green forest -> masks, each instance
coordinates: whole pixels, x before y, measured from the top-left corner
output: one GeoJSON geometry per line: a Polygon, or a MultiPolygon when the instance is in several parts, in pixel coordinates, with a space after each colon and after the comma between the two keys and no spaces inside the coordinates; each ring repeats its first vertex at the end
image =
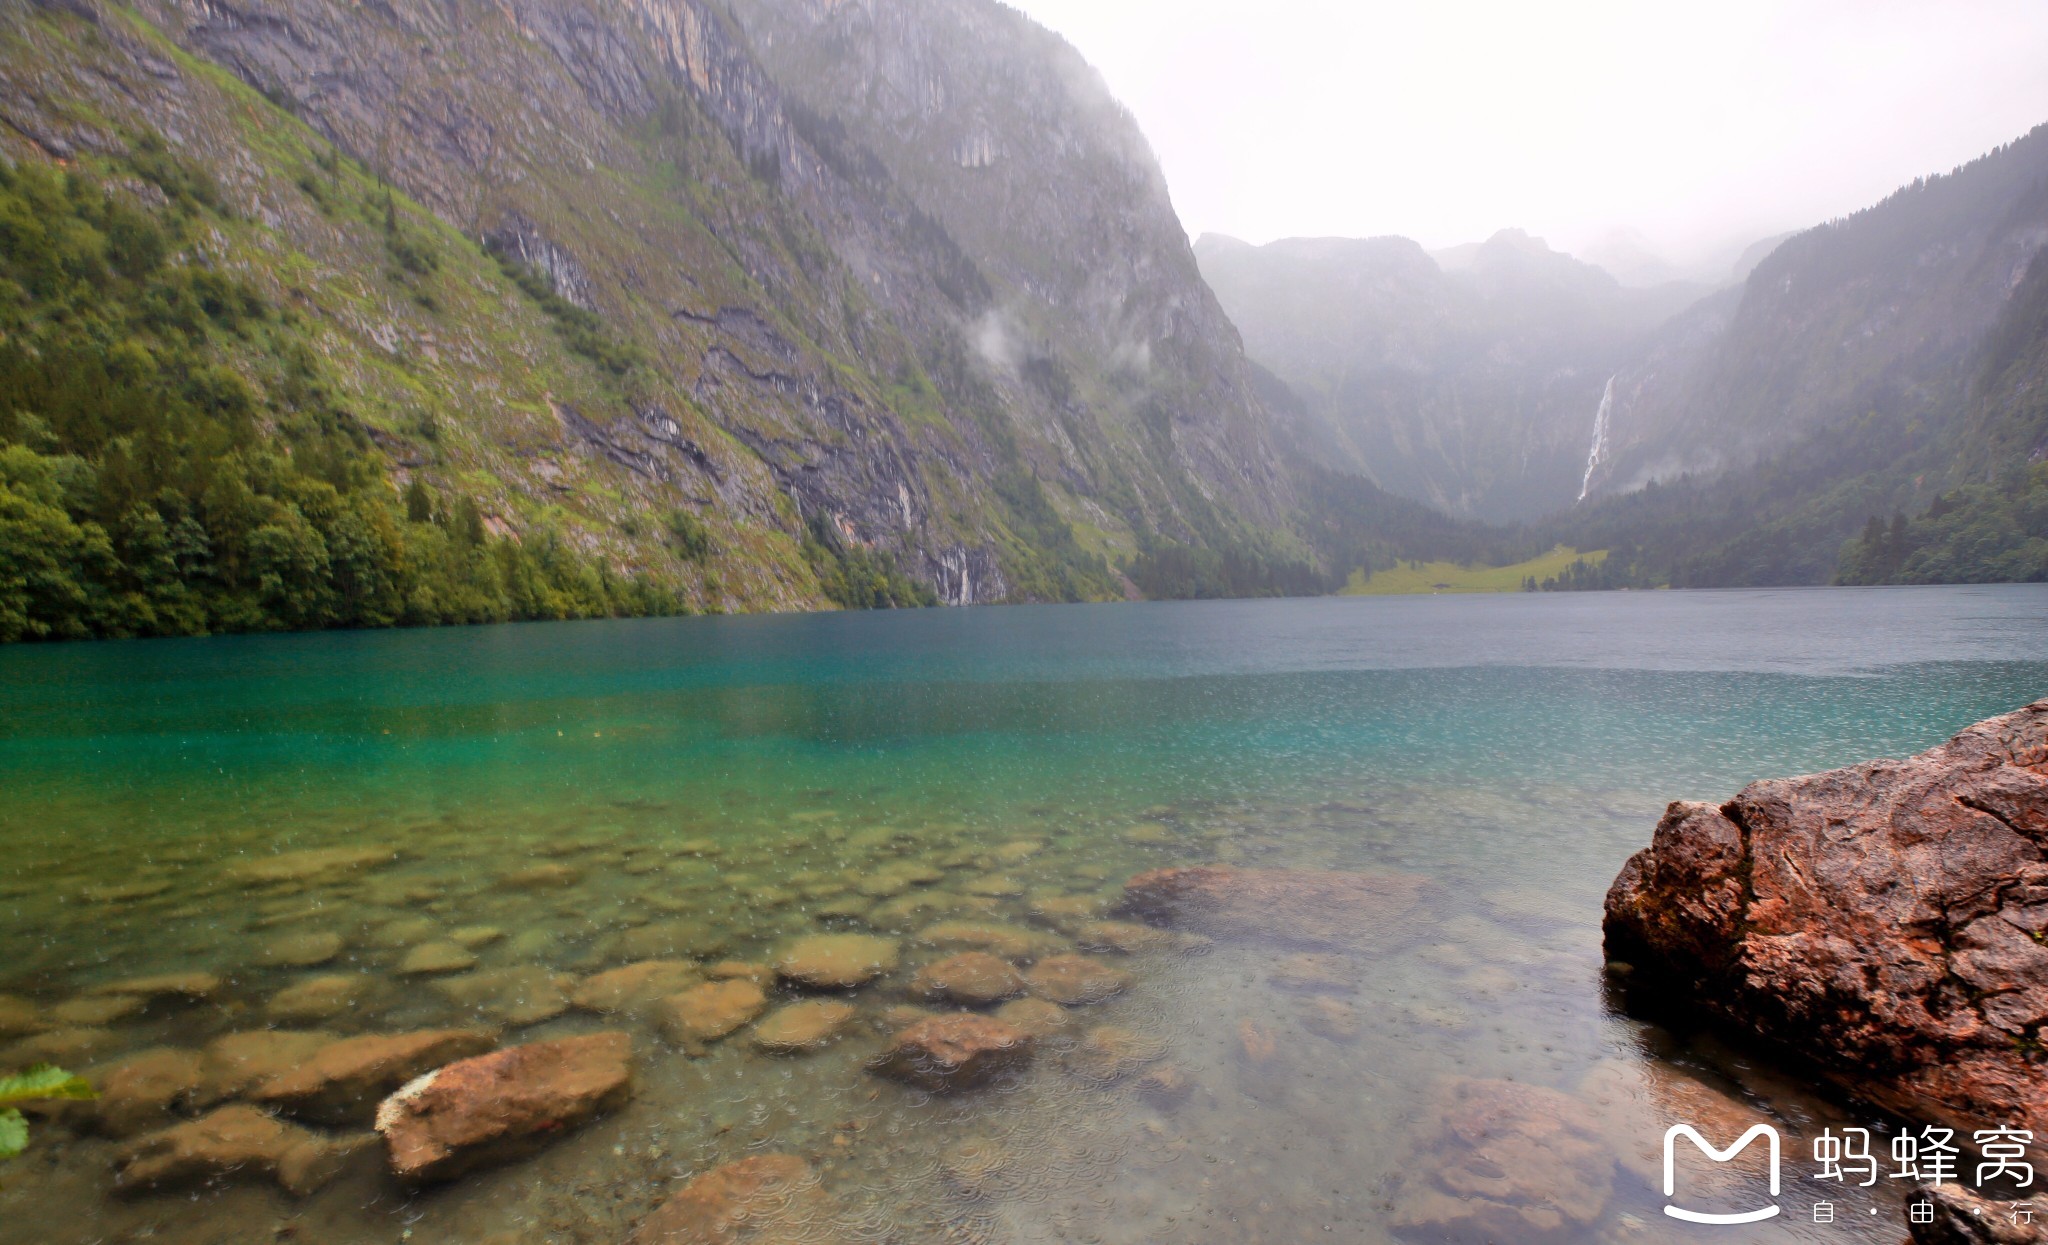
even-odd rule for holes
{"type": "MultiPolygon", "coordinates": [[[[493,534],[473,498],[437,493],[419,480],[400,491],[365,431],[335,397],[297,315],[194,257],[191,240],[225,209],[208,175],[146,138],[135,143],[127,169],[162,195],[160,207],[108,190],[86,174],[33,163],[0,167],[0,459],[0,640],[506,621],[667,612],[679,608],[677,594],[656,579],[623,579],[544,529],[517,539],[493,534]]],[[[423,243],[400,235],[394,214],[389,225],[395,262],[432,263],[423,243]]]]}

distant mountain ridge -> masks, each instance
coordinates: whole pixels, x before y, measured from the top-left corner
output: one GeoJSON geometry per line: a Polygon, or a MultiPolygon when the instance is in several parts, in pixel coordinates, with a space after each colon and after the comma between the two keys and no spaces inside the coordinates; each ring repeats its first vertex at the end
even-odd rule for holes
{"type": "Polygon", "coordinates": [[[1503,230],[1485,242],[1431,255],[1409,239],[1287,239],[1256,247],[1214,234],[1196,241],[1203,273],[1243,335],[1249,355],[1300,392],[1314,414],[1322,446],[1384,487],[1462,515],[1499,522],[1526,520],[1569,504],[1580,494],[1596,413],[1608,379],[1638,356],[1662,322],[1705,292],[1685,283],[1630,290],[1602,269],[1558,252],[1520,230],[1503,230]]]}

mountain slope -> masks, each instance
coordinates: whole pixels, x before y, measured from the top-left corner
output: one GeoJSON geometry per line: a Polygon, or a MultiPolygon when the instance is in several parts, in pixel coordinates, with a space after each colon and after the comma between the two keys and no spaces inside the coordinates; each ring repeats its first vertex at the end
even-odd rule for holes
{"type": "Polygon", "coordinates": [[[1496,521],[1527,519],[1570,503],[1583,485],[1588,447],[1607,380],[1636,354],[1652,328],[1699,292],[1691,286],[1625,290],[1609,275],[1513,230],[1443,257],[1432,257],[1408,239],[1287,239],[1259,247],[1212,235],[1196,243],[1203,272],[1244,334],[1247,353],[1304,395],[1344,460],[1386,488],[1460,514],[1496,521]]]}
{"type": "Polygon", "coordinates": [[[1026,438],[1033,469],[1061,483],[1079,521],[1150,529],[1179,538],[1218,537],[1233,515],[1272,527],[1291,511],[1293,496],[1233,329],[1202,279],[1155,159],[1133,120],[1070,45],[1004,5],[943,0],[839,4],[810,0],[755,0],[734,10],[767,65],[800,101],[811,132],[833,135],[846,160],[869,159],[958,243],[989,285],[971,309],[973,343],[1026,438]],[[1119,476],[1137,490],[1118,509],[1119,476]]]}
{"type": "Polygon", "coordinates": [[[2048,242],[2048,125],[1945,176],[1921,179],[1867,210],[1794,236],[1778,246],[1750,273],[1735,304],[1718,310],[1713,325],[1681,324],[1618,380],[1608,445],[1591,475],[1595,494],[1629,491],[1649,480],[1742,467],[1812,435],[1872,415],[1924,414],[1940,422],[1961,414],[1973,371],[1972,356],[1996,324],[2034,257],[2048,242]]]}
{"type": "MultiPolygon", "coordinates": [[[[794,23],[774,36],[779,72],[732,11],[710,0],[401,1],[367,6],[335,0],[149,0],[136,6],[52,0],[0,11],[0,149],[13,162],[55,165],[153,211],[130,166],[152,137],[220,186],[220,206],[176,263],[229,271],[268,305],[287,307],[322,371],[356,462],[387,510],[415,489],[468,500],[491,538],[523,548],[550,541],[603,577],[646,580],[689,608],[754,609],[914,599],[924,589],[951,603],[1116,595],[1129,589],[1104,560],[1164,544],[1300,556],[1290,490],[1234,334],[1201,283],[1143,139],[1070,49],[990,0],[935,0],[863,32],[873,63],[908,64],[960,94],[915,133],[819,92],[793,96],[777,81],[845,36],[804,6],[749,15],[794,23]],[[951,132],[964,118],[984,127],[979,148],[951,132]]],[[[260,380],[261,353],[228,351],[219,361],[254,379],[260,430],[283,426],[292,403],[260,380]]],[[[96,472],[95,448],[67,448],[96,472]]],[[[171,629],[238,625],[221,617],[171,629]]]]}
{"type": "Polygon", "coordinates": [[[1593,500],[1544,527],[1548,536],[1612,550],[1598,584],[1723,585],[1974,581],[2048,578],[2048,420],[2041,397],[2048,362],[2048,126],[1946,176],[1918,181],[1872,208],[1790,239],[1763,260],[1748,281],[1671,322],[1642,362],[1618,380],[1609,452],[1597,465],[1593,500]]]}

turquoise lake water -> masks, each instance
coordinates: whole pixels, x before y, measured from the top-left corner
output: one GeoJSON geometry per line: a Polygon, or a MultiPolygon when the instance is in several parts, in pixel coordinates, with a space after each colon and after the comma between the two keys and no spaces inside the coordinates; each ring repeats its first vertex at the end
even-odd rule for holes
{"type": "Polygon", "coordinates": [[[1598,928],[1601,895],[1671,798],[1724,799],[1747,781],[1916,751],[2048,693],[2048,587],[2004,587],[1173,603],[672,620],[0,649],[1,991],[34,1014],[0,1062],[55,1056],[100,1077],[145,1049],[202,1050],[221,1036],[274,1026],[347,1036],[483,1021],[516,1042],[626,1026],[638,1050],[634,1104],[523,1163],[419,1194],[390,1185],[372,1157],[303,1199],[259,1181],[130,1199],[109,1196],[118,1139],[76,1113],[38,1122],[32,1151],[0,1173],[0,1241],[616,1241],[679,1180],[749,1153],[790,1152],[810,1160],[844,1217],[816,1240],[1201,1242],[1442,1240],[1402,1218],[1441,1152],[1435,1105],[1460,1078],[1524,1083],[1594,1103],[1618,1164],[1609,1189],[1578,1197],[1557,1241],[1899,1241],[1898,1190],[1841,1191],[1841,1223],[1811,1223],[1812,1191],[1790,1179],[1780,1219],[1745,1229],[1689,1229],[1666,1218],[1642,1168],[1674,1111],[1707,1101],[1778,1123],[1794,1156],[1819,1128],[1877,1121],[1748,1051],[1625,1016],[1605,983],[1598,928]],[[1211,862],[1419,874],[1430,898],[1369,952],[1339,958],[1340,988],[1303,990],[1275,947],[1233,943],[1114,957],[1133,985],[1073,1022],[1123,1032],[1182,1080],[1172,1094],[1142,1076],[1086,1077],[1049,1041],[1027,1075],[990,1090],[930,1099],[866,1073],[939,920],[973,920],[1067,940],[1141,869],[1211,862]],[[574,1011],[516,1019],[490,984],[522,971],[571,978],[652,956],[754,962],[819,929],[875,932],[901,943],[902,971],[853,995],[861,1020],[825,1052],[793,1059],[756,1053],[739,1034],[691,1056],[646,1025],[574,1011]],[[147,999],[122,1016],[95,1015],[92,990],[141,975],[194,970],[222,979],[205,1000],[147,999]],[[284,853],[364,844],[392,850],[380,868],[281,879],[236,869],[284,853]],[[478,964],[451,977],[400,973],[405,954],[463,931],[478,964]],[[308,1018],[279,1008],[280,991],[346,977],[348,1005],[308,1018]],[[316,964],[278,949],[311,934],[342,948],[316,964]],[[539,861],[565,865],[569,880],[534,887],[511,876],[539,861]]]}

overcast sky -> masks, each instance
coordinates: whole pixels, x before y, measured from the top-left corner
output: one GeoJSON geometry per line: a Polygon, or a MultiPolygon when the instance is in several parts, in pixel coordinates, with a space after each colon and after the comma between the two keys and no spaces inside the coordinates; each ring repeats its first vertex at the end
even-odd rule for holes
{"type": "Polygon", "coordinates": [[[1009,0],[1074,43],[1133,111],[1162,161],[1184,225],[1261,242],[1289,235],[1408,235],[1431,247],[1482,239],[1503,226],[1519,226],[1572,250],[1619,226],[1641,230],[1660,251],[1680,260],[1864,207],[1916,175],[1945,170],[2048,120],[2048,0],[1811,0],[1613,3],[1568,0],[1474,3],[1455,0],[1009,0]]]}

